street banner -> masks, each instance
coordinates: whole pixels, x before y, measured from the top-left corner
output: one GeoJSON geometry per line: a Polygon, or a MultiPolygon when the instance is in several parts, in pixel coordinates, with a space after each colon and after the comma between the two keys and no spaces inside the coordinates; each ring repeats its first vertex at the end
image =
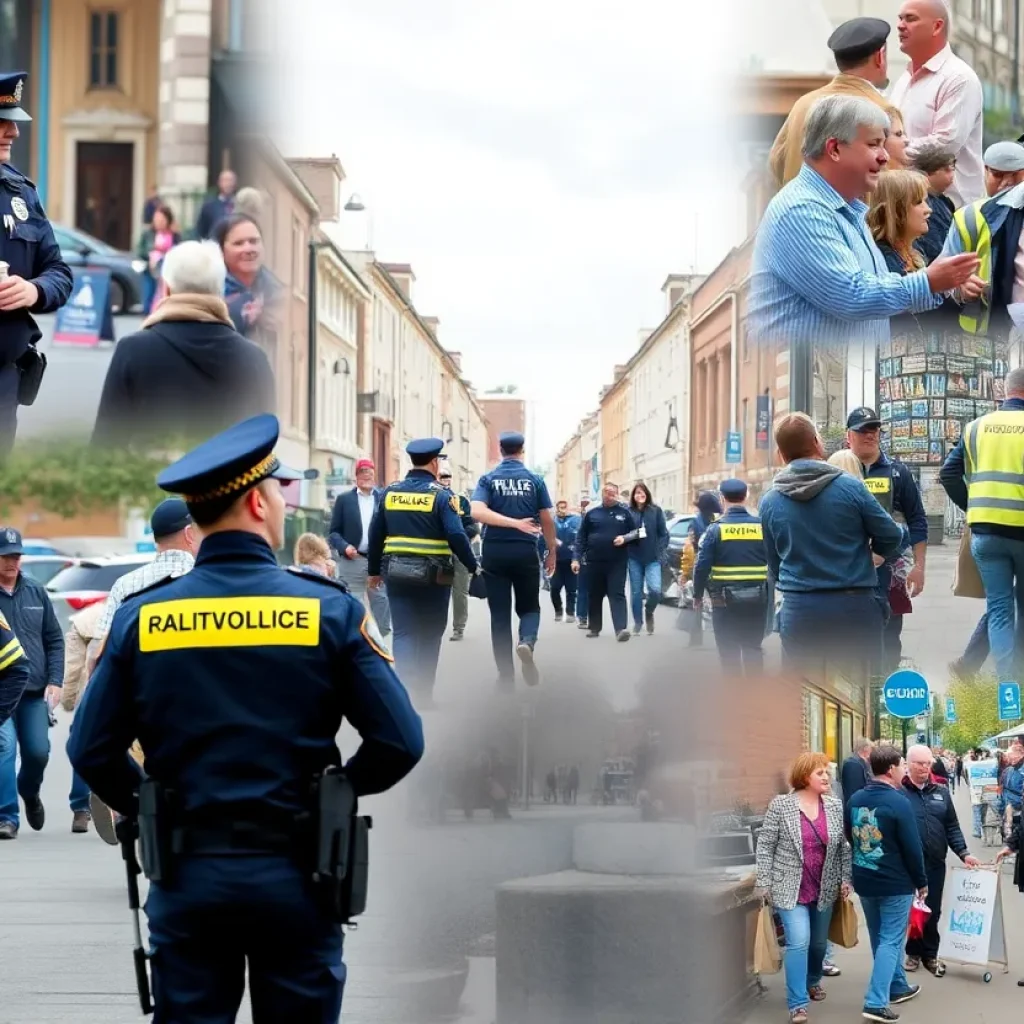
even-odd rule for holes
{"type": "Polygon", "coordinates": [[[999,782],[999,768],[998,761],[994,759],[983,760],[967,762],[968,778],[973,797],[980,800],[985,791],[997,791],[999,782]]]}
{"type": "Polygon", "coordinates": [[[768,395],[759,395],[756,399],[756,423],[755,446],[757,450],[767,450],[770,445],[770,399],[768,395]]]}
{"type": "Polygon", "coordinates": [[[1008,961],[1001,900],[1000,873],[997,869],[972,869],[964,867],[952,867],[949,872],[943,894],[943,912],[944,923],[941,929],[939,958],[964,965],[984,966],[991,963],[1008,968],[1008,961]]]}
{"type": "Polygon", "coordinates": [[[946,700],[946,709],[945,716],[947,724],[955,724],[957,720],[955,701],[954,697],[948,697],[946,700]]]}
{"type": "Polygon", "coordinates": [[[72,293],[67,303],[57,312],[54,337],[54,344],[94,347],[102,340],[113,340],[112,319],[110,308],[110,273],[107,269],[89,268],[73,268],[74,283],[72,293]]]}
{"type": "Polygon", "coordinates": [[[1020,686],[1015,682],[1000,682],[999,687],[999,721],[1017,721],[1022,718],[1020,686]]]}

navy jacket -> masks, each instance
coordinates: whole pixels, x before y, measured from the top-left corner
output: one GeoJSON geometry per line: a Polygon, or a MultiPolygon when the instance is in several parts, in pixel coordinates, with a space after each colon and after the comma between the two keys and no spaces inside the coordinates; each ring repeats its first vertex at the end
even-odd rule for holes
{"type": "Polygon", "coordinates": [[[577,537],[578,560],[585,560],[590,565],[619,561],[625,562],[628,558],[628,544],[614,546],[615,537],[626,536],[636,528],[632,514],[627,505],[618,502],[612,506],[597,505],[589,507],[583,518],[577,537]]]}
{"type": "Polygon", "coordinates": [[[216,195],[205,200],[202,206],[194,228],[197,239],[204,240],[212,238],[216,228],[221,221],[226,219],[234,213],[235,201],[234,195],[226,198],[216,195]]]}
{"type": "MultiPolygon", "coordinates": [[[[472,501],[485,503],[490,510],[513,519],[531,519],[538,523],[540,512],[553,506],[547,487],[542,477],[529,470],[519,458],[505,458],[493,469],[481,476],[472,496],[472,501]]],[[[498,543],[536,547],[536,538],[511,527],[489,526],[483,528],[483,541],[485,546],[498,543]]]]}
{"type": "Polygon", "coordinates": [[[874,780],[851,797],[846,806],[847,827],[852,848],[853,889],[862,897],[882,897],[913,894],[916,890],[927,886],[923,848],[913,809],[907,796],[886,783],[874,780]]]}
{"type": "Polygon", "coordinates": [[[944,195],[929,193],[926,199],[931,210],[927,233],[914,243],[924,256],[928,264],[934,261],[941,253],[950,229],[955,208],[954,202],[944,195]]]}
{"type": "Polygon", "coordinates": [[[20,572],[12,595],[0,588],[0,612],[13,630],[28,658],[30,675],[24,691],[29,694],[40,694],[48,685],[63,686],[64,663],[64,638],[50,599],[43,586],[22,572],[20,572]]]}
{"type": "Polygon", "coordinates": [[[641,510],[631,509],[636,529],[643,525],[647,536],[630,541],[628,548],[628,556],[631,561],[636,561],[644,565],[659,562],[668,545],[669,538],[665,516],[661,508],[655,505],[650,505],[641,510]]]}
{"type": "MultiPolygon", "coordinates": [[[[957,507],[966,512],[968,503],[968,487],[965,479],[966,465],[963,439],[961,438],[947,456],[940,472],[939,479],[949,498],[957,507]]],[[[985,523],[976,523],[971,526],[972,533],[997,535],[1017,540],[1024,540],[1024,528],[985,523]]],[[[1024,411],[1024,400],[1010,397],[1000,404],[999,411],[1024,411]]]]}
{"type": "Polygon", "coordinates": [[[926,865],[932,867],[944,865],[948,849],[962,859],[970,852],[961,830],[948,787],[930,781],[922,788],[918,788],[906,776],[903,781],[903,789],[912,807],[922,843],[926,865]]]}
{"type": "MultiPolygon", "coordinates": [[[[565,565],[569,565],[576,557],[576,549],[578,533],[582,517],[576,514],[569,513],[563,517],[554,516],[554,522],[556,533],[556,540],[560,542],[556,550],[556,563],[565,565]]],[[[547,545],[542,533],[538,538],[538,549],[541,560],[545,559],[547,552],[547,545]]]]}
{"type": "Polygon", "coordinates": [[[318,574],[280,568],[268,544],[251,532],[227,531],[204,538],[193,569],[184,576],[164,580],[129,599],[116,611],[107,643],[75,715],[67,750],[72,765],[98,798],[122,814],[135,815],[142,770],[127,752],[137,738],[146,754],[145,773],[174,791],[183,821],[278,820],[284,825],[309,809],[309,785],[314,775],[343,763],[336,739],[343,719],[349,719],[363,742],[343,767],[358,795],[385,791],[406,775],[423,756],[423,726],[363,605],[341,585],[318,574]]]}
{"type": "Polygon", "coordinates": [[[843,762],[841,768],[840,781],[844,806],[848,804],[853,795],[862,789],[873,780],[870,769],[863,759],[856,754],[851,754],[843,762]]]}
{"type": "MultiPolygon", "coordinates": [[[[336,497],[329,529],[328,541],[332,548],[341,555],[349,545],[358,549],[363,541],[363,528],[358,499],[358,487],[352,489],[336,497]]],[[[374,512],[379,508],[381,489],[373,488],[374,512]]]]}

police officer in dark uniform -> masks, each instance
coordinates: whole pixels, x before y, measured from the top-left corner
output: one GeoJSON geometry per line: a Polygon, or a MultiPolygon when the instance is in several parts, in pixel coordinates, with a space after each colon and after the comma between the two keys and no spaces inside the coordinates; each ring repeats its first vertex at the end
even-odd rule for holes
{"type": "Polygon", "coordinates": [[[0,728],[11,717],[21,698],[29,679],[29,664],[28,659],[17,637],[14,633],[4,615],[0,612],[0,728]]]}
{"type": "Polygon", "coordinates": [[[928,531],[927,517],[918,485],[907,466],[891,459],[880,449],[881,421],[876,411],[868,407],[859,407],[849,414],[847,424],[847,441],[851,450],[859,458],[864,470],[865,484],[886,511],[898,522],[907,526],[915,564],[907,576],[905,593],[901,586],[892,587],[892,564],[888,563],[877,567],[880,594],[888,597],[890,615],[884,630],[883,668],[885,676],[899,669],[902,653],[901,637],[904,613],[911,610],[910,599],[920,594],[924,589],[928,531]]]}
{"type": "Polygon", "coordinates": [[[35,348],[42,334],[31,314],[54,312],[67,302],[73,287],[72,272],[62,257],[33,182],[11,165],[12,145],[19,135],[18,123],[32,120],[21,104],[27,73],[16,72],[0,76],[0,260],[8,265],[5,279],[0,280],[0,457],[6,456],[13,446],[17,427],[17,406],[33,402],[45,364],[35,348]]]}
{"type": "Polygon", "coordinates": [[[404,479],[385,488],[370,527],[367,554],[369,587],[378,588],[386,578],[392,616],[395,658],[398,671],[417,701],[430,706],[443,634],[447,625],[449,603],[454,576],[453,554],[472,574],[479,568],[460,515],[462,508],[456,496],[438,481],[440,457],[444,442],[436,437],[411,441],[406,449],[413,467],[404,479]]]}
{"type": "Polygon", "coordinates": [[[342,765],[336,737],[347,716],[363,741],[342,769],[357,797],[390,789],[414,767],[424,753],[421,725],[368,613],[343,585],[314,572],[279,567],[274,552],[283,546],[286,505],[280,482],[298,479],[273,454],[280,427],[275,416],[262,415],[238,424],[193,450],[159,474],[160,488],[183,497],[203,540],[191,573],[162,581],[126,601],[115,614],[108,640],[75,716],[67,749],[71,762],[92,791],[114,811],[139,821],[145,867],[148,835],[156,835],[149,854],[161,862],[161,881],[151,877],[148,903],[156,1024],[202,1021],[217,1024],[235,1021],[248,973],[254,1020],[335,1024],[339,1019],[345,977],[341,924],[312,877],[323,814],[313,790],[329,767],[342,765]],[[145,774],[127,752],[137,738],[145,755],[145,774]]]}
{"type": "Polygon", "coordinates": [[[533,657],[540,623],[540,581],[541,569],[536,538],[543,533],[547,546],[545,569],[550,575],[555,569],[556,535],[552,502],[543,478],[530,471],[524,464],[525,439],[519,432],[504,432],[498,437],[502,460],[495,468],[482,475],[472,496],[471,508],[474,519],[482,524],[482,564],[485,574],[491,623],[492,648],[499,675],[498,687],[507,691],[515,688],[515,673],[512,655],[512,599],[519,621],[519,641],[515,649],[521,662],[524,681],[529,685],[537,685],[540,677],[533,657]]]}
{"type": "Polygon", "coordinates": [[[762,674],[763,666],[763,646],[769,602],[767,561],[760,519],[745,508],[748,489],[743,481],[729,478],[720,485],[720,493],[725,505],[722,515],[707,527],[700,540],[693,578],[695,604],[698,608],[706,592],[710,596],[715,639],[723,668],[750,676],[762,674]]]}

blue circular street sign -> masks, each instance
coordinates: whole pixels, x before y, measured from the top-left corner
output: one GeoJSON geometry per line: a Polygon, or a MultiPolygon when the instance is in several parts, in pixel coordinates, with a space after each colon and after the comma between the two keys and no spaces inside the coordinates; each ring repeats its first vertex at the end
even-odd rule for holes
{"type": "Polygon", "coordinates": [[[902,669],[890,675],[883,684],[883,698],[886,709],[890,715],[901,719],[912,718],[930,711],[931,706],[929,686],[924,676],[919,672],[907,669],[902,669]]]}

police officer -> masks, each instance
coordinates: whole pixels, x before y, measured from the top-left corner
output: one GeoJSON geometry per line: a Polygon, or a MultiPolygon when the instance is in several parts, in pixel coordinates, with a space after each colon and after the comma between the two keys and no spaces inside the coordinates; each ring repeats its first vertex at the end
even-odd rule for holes
{"type": "Polygon", "coordinates": [[[33,182],[11,165],[12,145],[19,135],[18,123],[32,120],[21,104],[27,73],[16,72],[0,76],[0,256],[0,260],[8,265],[6,278],[0,281],[0,457],[6,456],[13,446],[17,427],[17,406],[32,402],[42,374],[43,365],[36,349],[41,333],[31,314],[54,312],[67,302],[73,287],[72,272],[63,259],[33,182]]]}
{"type": "Polygon", "coordinates": [[[367,555],[369,588],[378,589],[386,578],[392,615],[395,660],[399,672],[416,699],[425,707],[431,704],[441,642],[447,625],[449,601],[454,577],[453,555],[473,574],[479,568],[460,516],[461,506],[456,496],[438,481],[440,457],[444,442],[436,437],[411,441],[406,449],[413,467],[404,479],[385,488],[370,527],[367,555]]]}
{"type": "Polygon", "coordinates": [[[172,866],[164,881],[151,880],[147,905],[157,1023],[235,1021],[248,968],[253,1019],[335,1024],[339,1019],[345,977],[341,925],[318,897],[310,865],[318,807],[311,790],[319,774],[341,763],[336,736],[346,716],[362,735],[362,743],[343,769],[357,796],[388,790],[414,767],[423,754],[423,729],[368,613],[342,584],[314,572],[279,567],[275,554],[284,544],[286,505],[280,482],[298,479],[272,453],[280,430],[275,416],[263,415],[235,424],[164,470],[156,481],[163,490],[183,496],[203,539],[192,572],[163,580],[127,600],[115,614],[108,640],[76,714],[67,748],[71,763],[88,785],[112,810],[133,818],[140,813],[140,787],[160,786],[156,817],[172,866]],[[145,775],[127,751],[136,738],[145,752],[145,775]]]}
{"type": "Polygon", "coordinates": [[[695,607],[699,607],[706,592],[711,599],[715,640],[723,667],[749,676],[761,674],[763,667],[762,647],[768,615],[767,559],[760,520],[745,507],[748,489],[743,481],[729,478],[720,485],[720,493],[725,505],[722,515],[706,528],[700,540],[693,578],[695,607]]]}
{"type": "MultiPolygon", "coordinates": [[[[457,642],[463,640],[468,617],[470,576],[462,562],[456,558],[454,568],[454,582],[452,586],[452,632],[448,640],[457,642]]],[[[438,479],[440,483],[452,493],[458,504],[459,514],[468,538],[472,540],[479,535],[480,528],[472,518],[469,498],[452,490],[452,470],[447,464],[441,467],[438,479]]]]}
{"type": "Polygon", "coordinates": [[[918,485],[907,467],[889,458],[880,448],[881,421],[876,411],[868,407],[859,407],[849,414],[847,422],[847,439],[850,449],[862,463],[866,485],[886,511],[897,521],[907,526],[915,564],[906,578],[906,595],[901,588],[892,591],[892,565],[882,565],[877,568],[880,594],[887,595],[891,614],[885,626],[883,638],[884,647],[883,664],[884,674],[888,675],[899,668],[902,652],[903,612],[911,610],[909,599],[919,595],[924,589],[928,530],[927,517],[918,485]]]}
{"type": "Polygon", "coordinates": [[[29,662],[20,643],[3,614],[0,612],[0,728],[11,717],[21,698],[29,679],[29,662]]]}
{"type": "Polygon", "coordinates": [[[520,432],[504,432],[498,437],[502,460],[494,469],[482,475],[472,496],[471,508],[473,517],[483,525],[482,567],[486,575],[493,655],[498,669],[498,687],[506,691],[515,688],[515,674],[512,653],[512,615],[513,599],[519,622],[519,641],[515,649],[521,662],[524,681],[529,685],[537,685],[540,676],[533,657],[540,624],[540,565],[537,544],[538,534],[543,533],[547,546],[545,569],[549,574],[554,571],[556,542],[552,502],[543,478],[530,471],[524,464],[525,439],[520,432]]]}

